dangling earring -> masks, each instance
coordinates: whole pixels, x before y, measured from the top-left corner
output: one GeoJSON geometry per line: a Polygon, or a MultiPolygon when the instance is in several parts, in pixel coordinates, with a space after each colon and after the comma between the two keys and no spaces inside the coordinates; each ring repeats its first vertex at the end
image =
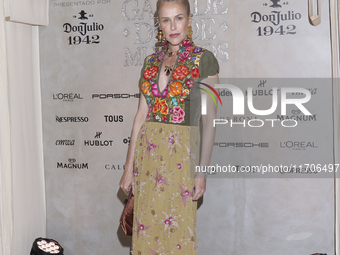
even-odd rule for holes
{"type": "Polygon", "coordinates": [[[159,29],[157,38],[159,43],[161,43],[165,41],[165,38],[161,29],[160,31],[159,29]]]}
{"type": "Polygon", "coordinates": [[[191,24],[188,29],[188,33],[187,36],[191,41],[192,39],[193,32],[191,24]]]}

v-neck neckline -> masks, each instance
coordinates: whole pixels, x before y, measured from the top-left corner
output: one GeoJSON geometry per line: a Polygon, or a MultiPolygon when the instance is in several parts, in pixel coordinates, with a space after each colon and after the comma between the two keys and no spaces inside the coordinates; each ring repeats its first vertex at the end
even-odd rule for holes
{"type": "Polygon", "coordinates": [[[164,93],[167,88],[169,94],[169,85],[172,79],[172,76],[173,72],[175,69],[177,65],[180,54],[180,50],[179,52],[176,59],[175,63],[171,72],[170,75],[169,79],[165,87],[161,93],[160,91],[159,84],[159,80],[160,74],[162,71],[163,64],[165,57],[166,52],[165,54],[164,52],[164,56],[161,62],[160,67],[161,70],[158,72],[157,77],[157,89],[160,96],[164,93]]]}

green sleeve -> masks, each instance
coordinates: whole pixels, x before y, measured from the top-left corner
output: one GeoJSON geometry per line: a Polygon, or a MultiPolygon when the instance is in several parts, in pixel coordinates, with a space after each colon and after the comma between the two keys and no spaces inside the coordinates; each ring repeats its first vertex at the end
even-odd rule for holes
{"type": "Polygon", "coordinates": [[[219,73],[219,65],[217,60],[211,51],[207,50],[202,53],[199,65],[199,78],[203,79],[208,77],[209,76],[213,76],[219,73]]]}
{"type": "Polygon", "coordinates": [[[144,74],[146,62],[146,58],[145,57],[143,64],[143,66],[141,70],[141,78],[143,78],[143,74],[144,74]]]}

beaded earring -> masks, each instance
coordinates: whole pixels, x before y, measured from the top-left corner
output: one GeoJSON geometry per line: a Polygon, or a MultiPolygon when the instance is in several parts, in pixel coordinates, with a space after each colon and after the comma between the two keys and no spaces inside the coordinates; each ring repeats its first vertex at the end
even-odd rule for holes
{"type": "Polygon", "coordinates": [[[161,29],[160,31],[159,29],[157,38],[159,43],[161,43],[165,41],[165,38],[161,29]]]}
{"type": "Polygon", "coordinates": [[[193,32],[191,24],[188,29],[188,33],[187,36],[191,41],[192,39],[193,32]]]}

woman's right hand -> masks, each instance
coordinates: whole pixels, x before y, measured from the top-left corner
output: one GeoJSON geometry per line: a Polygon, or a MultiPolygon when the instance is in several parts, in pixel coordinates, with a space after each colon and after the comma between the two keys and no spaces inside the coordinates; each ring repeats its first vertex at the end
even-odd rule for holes
{"type": "Polygon", "coordinates": [[[122,177],[119,183],[120,188],[121,188],[127,195],[132,187],[132,192],[134,196],[134,177],[133,170],[127,169],[125,169],[122,177]]]}

